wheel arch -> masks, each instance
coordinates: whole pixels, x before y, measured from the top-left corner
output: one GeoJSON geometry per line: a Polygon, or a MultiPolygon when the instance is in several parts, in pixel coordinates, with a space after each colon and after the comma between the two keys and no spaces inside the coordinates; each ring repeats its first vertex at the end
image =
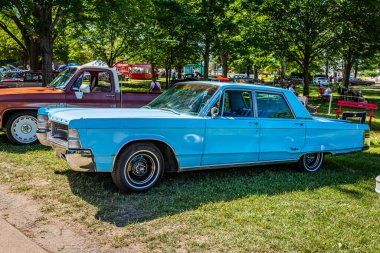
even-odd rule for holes
{"type": "Polygon", "coordinates": [[[114,158],[112,170],[113,172],[115,167],[116,162],[119,158],[123,151],[127,149],[132,145],[138,143],[150,143],[156,146],[161,152],[163,156],[165,162],[165,166],[164,171],[167,172],[178,172],[179,166],[179,162],[177,158],[177,155],[174,149],[167,143],[161,140],[153,139],[149,138],[151,139],[143,139],[135,140],[125,143],[118,151],[114,158]]]}
{"type": "Polygon", "coordinates": [[[33,112],[37,113],[38,112],[38,108],[20,108],[18,109],[11,109],[5,110],[2,114],[0,125],[0,128],[4,128],[6,125],[11,116],[16,113],[23,112],[33,112]]]}

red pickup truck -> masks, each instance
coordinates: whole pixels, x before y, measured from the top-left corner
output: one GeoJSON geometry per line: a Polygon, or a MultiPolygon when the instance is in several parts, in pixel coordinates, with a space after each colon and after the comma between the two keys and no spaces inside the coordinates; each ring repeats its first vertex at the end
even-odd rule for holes
{"type": "Polygon", "coordinates": [[[37,118],[37,110],[42,107],[57,105],[71,107],[84,107],[137,108],[145,105],[160,94],[137,92],[122,92],[117,75],[116,70],[112,68],[93,66],[77,66],[70,67],[64,71],[57,77],[46,87],[10,88],[0,89],[0,128],[5,128],[7,136],[11,142],[18,145],[33,144],[38,142],[36,135],[38,121],[37,118]]]}

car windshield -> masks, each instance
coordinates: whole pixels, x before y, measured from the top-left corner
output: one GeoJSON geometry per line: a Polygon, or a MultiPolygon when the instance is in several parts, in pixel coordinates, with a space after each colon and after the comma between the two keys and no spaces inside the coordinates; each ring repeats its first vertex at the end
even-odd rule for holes
{"type": "Polygon", "coordinates": [[[218,89],[217,85],[206,84],[192,83],[186,83],[182,84],[178,84],[173,87],[158,97],[154,100],[147,106],[148,108],[174,111],[183,114],[197,115],[201,110],[208,102],[218,89]]]}
{"type": "Polygon", "coordinates": [[[77,70],[77,68],[68,68],[62,72],[47,86],[55,89],[59,89],[64,90],[68,83],[75,74],[77,70]]]}

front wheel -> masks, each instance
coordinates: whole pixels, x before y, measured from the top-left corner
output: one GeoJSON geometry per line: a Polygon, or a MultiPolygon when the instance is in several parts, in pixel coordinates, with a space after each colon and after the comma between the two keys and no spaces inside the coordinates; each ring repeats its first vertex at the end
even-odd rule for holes
{"type": "Polygon", "coordinates": [[[132,145],[122,152],[119,157],[111,174],[114,182],[119,189],[126,192],[143,192],[148,190],[157,184],[157,183],[162,176],[164,171],[164,162],[162,154],[156,146],[150,143],[137,143],[132,145]]]}
{"type": "Polygon", "coordinates": [[[36,134],[37,128],[37,116],[35,112],[20,112],[12,115],[9,119],[6,124],[6,133],[9,140],[13,143],[17,145],[23,145],[34,144],[38,142],[36,134]]]}
{"type": "Polygon", "coordinates": [[[298,163],[298,167],[300,171],[311,173],[315,173],[315,172],[319,171],[322,166],[324,159],[324,155],[321,151],[321,153],[310,153],[303,155],[300,159],[298,163]]]}

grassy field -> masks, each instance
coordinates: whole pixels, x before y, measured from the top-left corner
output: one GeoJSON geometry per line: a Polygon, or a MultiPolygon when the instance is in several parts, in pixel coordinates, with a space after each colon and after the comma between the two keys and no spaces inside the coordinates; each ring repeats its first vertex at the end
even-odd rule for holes
{"type": "MultiPolygon", "coordinates": [[[[178,251],[197,252],[201,251],[224,252],[380,252],[380,195],[374,192],[375,177],[380,174],[380,145],[379,134],[380,128],[379,113],[377,111],[371,134],[372,147],[366,152],[327,158],[324,167],[319,173],[312,175],[297,172],[292,166],[283,165],[171,174],[166,174],[160,184],[149,192],[141,194],[123,194],[117,190],[108,174],[84,174],[71,171],[64,161],[56,159],[53,151],[40,145],[25,147],[15,147],[6,140],[4,133],[0,133],[0,183],[9,185],[13,191],[30,196],[38,202],[43,204],[43,212],[48,216],[64,220],[69,224],[78,224],[91,234],[94,239],[117,248],[123,248],[144,252],[158,251],[169,252],[178,251]]],[[[379,104],[380,89],[374,88],[363,89],[365,97],[379,104]]],[[[321,105],[320,114],[327,115],[327,103],[314,98],[310,103],[321,105]]],[[[336,109],[335,103],[332,112],[336,109]]]]}

